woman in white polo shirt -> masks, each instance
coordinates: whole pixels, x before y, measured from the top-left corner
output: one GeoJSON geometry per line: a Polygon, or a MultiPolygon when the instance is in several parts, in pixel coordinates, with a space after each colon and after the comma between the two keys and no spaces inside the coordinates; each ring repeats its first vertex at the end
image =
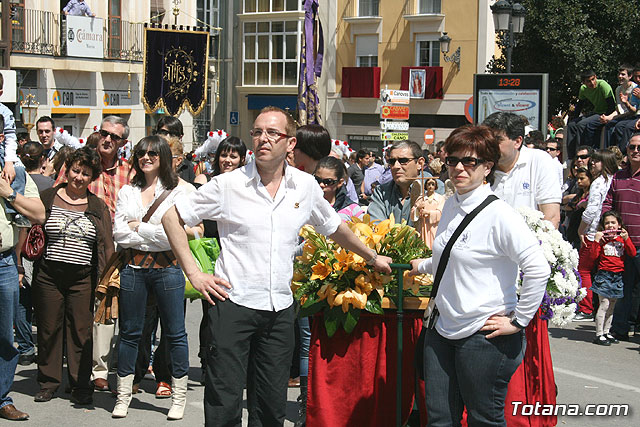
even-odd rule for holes
{"type": "MultiPolygon", "coordinates": [[[[459,425],[463,409],[467,408],[469,425],[505,425],[504,404],[509,380],[523,359],[525,347],[523,329],[533,317],[541,302],[550,270],[538,242],[521,216],[502,200],[496,200],[484,208],[469,224],[453,245],[435,300],[440,314],[434,329],[426,330],[424,350],[424,367],[429,425],[459,425]],[[516,285],[519,266],[525,275],[518,297],[516,285]]],[[[473,127],[457,128],[445,141],[446,161],[450,178],[456,189],[454,196],[446,200],[434,242],[432,258],[412,261],[413,273],[435,273],[446,245],[461,221],[490,195],[494,169],[500,157],[499,143],[491,130],[485,126],[473,127]]]]}

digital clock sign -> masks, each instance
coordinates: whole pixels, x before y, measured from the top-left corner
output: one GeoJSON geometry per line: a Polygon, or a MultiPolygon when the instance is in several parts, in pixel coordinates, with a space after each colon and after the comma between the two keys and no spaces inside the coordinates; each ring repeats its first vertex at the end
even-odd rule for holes
{"type": "Polygon", "coordinates": [[[548,87],[548,74],[535,74],[524,73],[520,74],[474,74],[474,95],[473,116],[476,124],[482,123],[486,117],[495,112],[510,112],[527,117],[530,125],[546,134],[548,87]]]}

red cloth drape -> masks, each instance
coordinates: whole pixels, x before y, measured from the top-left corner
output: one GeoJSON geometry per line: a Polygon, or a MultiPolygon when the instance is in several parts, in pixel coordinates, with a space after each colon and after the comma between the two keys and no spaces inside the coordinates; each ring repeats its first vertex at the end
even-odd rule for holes
{"type": "MultiPolygon", "coordinates": [[[[307,407],[307,427],[370,426],[386,427],[395,425],[396,405],[397,316],[394,311],[378,316],[363,312],[356,327],[350,335],[339,329],[332,338],[327,337],[322,316],[317,314],[313,323],[309,356],[309,379],[307,407]]],[[[407,420],[414,402],[415,380],[414,358],[416,343],[422,327],[422,312],[405,312],[403,326],[403,394],[402,415],[404,424],[407,420]]]]}
{"type": "Polygon", "coordinates": [[[343,98],[352,97],[380,98],[380,67],[342,67],[342,86],[341,95],[343,98]]]}
{"type": "Polygon", "coordinates": [[[443,67],[435,67],[413,66],[411,67],[402,67],[401,76],[401,90],[409,90],[409,85],[410,69],[422,69],[426,70],[425,91],[425,99],[443,99],[443,67]]]}

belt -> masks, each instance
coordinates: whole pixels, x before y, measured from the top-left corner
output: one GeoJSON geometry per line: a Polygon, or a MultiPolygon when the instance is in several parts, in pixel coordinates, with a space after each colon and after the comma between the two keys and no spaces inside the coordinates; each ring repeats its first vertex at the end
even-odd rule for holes
{"type": "Polygon", "coordinates": [[[14,248],[12,248],[5,251],[1,252],[0,253],[0,258],[11,257],[14,252],[14,248]]]}
{"type": "Polygon", "coordinates": [[[142,268],[165,268],[178,265],[178,263],[172,251],[150,252],[141,251],[134,249],[128,249],[128,253],[124,259],[128,259],[127,264],[136,266],[142,268]]]}

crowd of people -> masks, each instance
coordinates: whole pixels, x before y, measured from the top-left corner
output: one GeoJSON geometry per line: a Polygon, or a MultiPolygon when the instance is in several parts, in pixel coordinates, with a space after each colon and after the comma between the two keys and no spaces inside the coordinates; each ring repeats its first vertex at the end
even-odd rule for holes
{"type": "Polygon", "coordinates": [[[493,113],[481,125],[459,127],[430,151],[411,141],[395,141],[380,154],[362,149],[347,157],[333,144],[328,131],[320,125],[297,126],[290,114],[272,106],[262,110],[251,127],[252,156],[241,138],[229,136],[200,160],[182,150],[183,127],[178,119],[168,116],[130,149],[130,158],[122,154],[130,132],[126,120],[108,115],[80,149],[58,143],[53,119],[44,115],[36,123],[37,142],[16,133],[12,114],[0,104],[0,165],[0,228],[2,249],[0,253],[0,417],[13,421],[29,417],[15,407],[9,394],[16,366],[37,363],[37,402],[48,402],[60,392],[65,354],[70,400],[79,405],[92,404],[94,391],[110,391],[109,374],[117,354],[115,418],[124,418],[145,374],[155,374],[156,397],[173,399],[167,419],[182,419],[186,405],[189,344],[185,328],[185,277],[203,296],[198,348],[205,394],[205,423],[212,426],[241,424],[243,389],[247,389],[250,424],[283,425],[287,390],[292,376],[300,376],[300,415],[297,426],[304,426],[309,367],[310,318],[298,318],[290,287],[294,256],[301,251],[300,228],[307,224],[363,258],[373,269],[390,274],[391,259],[367,248],[344,223],[353,217],[390,218],[414,225],[433,252],[433,258],[412,261],[412,274],[433,273],[436,313],[424,330],[424,372],[428,377],[426,395],[430,423],[457,424],[465,407],[469,423],[505,423],[505,401],[555,403],[555,387],[545,319],[540,319],[539,308],[550,272],[541,248],[516,210],[520,206],[538,210],[579,250],[579,271],[587,296],[581,302],[576,321],[596,320],[595,345],[610,345],[629,338],[629,330],[639,334],[640,262],[635,249],[640,242],[639,200],[636,189],[640,164],[640,132],[625,136],[630,122],[636,127],[636,70],[622,65],[612,105],[606,83],[585,72],[575,119],[553,118],[546,142],[539,131],[526,132],[526,121],[512,113],[493,113]],[[114,252],[124,261],[119,280],[118,320],[93,321],[105,297],[95,290],[114,252]],[[189,249],[188,240],[215,237],[221,248],[213,276],[200,271],[189,249]],[[39,259],[29,260],[20,252],[31,226],[41,224],[47,242],[39,259]],[[540,384],[536,396],[527,395],[523,385],[533,377],[540,384]],[[161,326],[160,343],[152,352],[158,322],[161,326]],[[295,328],[299,329],[298,355],[294,360],[295,328]],[[563,143],[567,143],[569,158],[561,162],[563,143]],[[517,294],[518,268],[525,276],[517,294]],[[590,102],[598,117],[585,114],[590,102]],[[32,322],[37,325],[37,341],[32,338],[32,322]]]}

